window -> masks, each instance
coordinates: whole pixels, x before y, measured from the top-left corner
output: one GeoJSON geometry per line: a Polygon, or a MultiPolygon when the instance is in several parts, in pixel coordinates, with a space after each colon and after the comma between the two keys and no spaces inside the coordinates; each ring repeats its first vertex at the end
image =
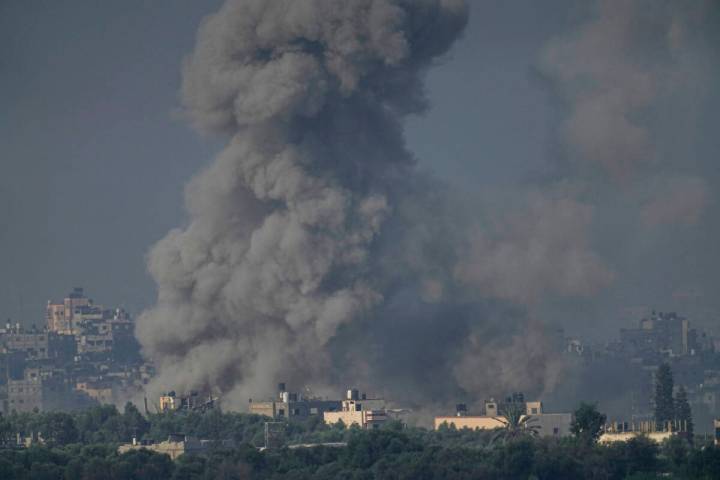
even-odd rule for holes
{"type": "Polygon", "coordinates": [[[559,435],[559,429],[558,427],[554,427],[553,430],[553,435],[559,435]]]}
{"type": "Polygon", "coordinates": [[[283,409],[279,409],[278,412],[278,416],[284,416],[285,414],[285,410],[283,409]]]}
{"type": "Polygon", "coordinates": [[[318,408],[314,407],[311,407],[310,410],[310,414],[313,415],[317,415],[318,413],[318,408]]]}
{"type": "Polygon", "coordinates": [[[532,409],[531,407],[531,414],[536,414],[538,413],[538,409],[533,407],[532,409]]]}
{"type": "Polygon", "coordinates": [[[294,409],[293,414],[293,415],[298,416],[300,415],[300,410],[301,409],[298,408],[294,409]]]}

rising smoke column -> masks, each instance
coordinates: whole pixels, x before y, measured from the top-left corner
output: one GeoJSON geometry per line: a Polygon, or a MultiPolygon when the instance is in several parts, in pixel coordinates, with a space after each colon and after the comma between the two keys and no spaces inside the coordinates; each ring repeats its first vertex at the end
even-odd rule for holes
{"type": "Polygon", "coordinates": [[[253,393],[268,391],[272,383],[287,378],[320,384],[327,378],[329,356],[326,347],[341,326],[384,302],[387,284],[373,252],[386,226],[394,221],[396,199],[414,175],[413,159],[403,145],[402,118],[425,109],[422,76],[433,60],[447,51],[467,23],[467,9],[462,1],[444,0],[231,0],[201,25],[195,49],[184,65],[182,94],[185,114],[198,130],[230,135],[230,142],[210,166],[191,181],[185,194],[190,221],[185,228],[173,230],[150,251],[148,264],[159,290],[157,304],[139,317],[136,332],[145,352],[160,368],[153,388],[211,389],[243,404],[253,393]]]}

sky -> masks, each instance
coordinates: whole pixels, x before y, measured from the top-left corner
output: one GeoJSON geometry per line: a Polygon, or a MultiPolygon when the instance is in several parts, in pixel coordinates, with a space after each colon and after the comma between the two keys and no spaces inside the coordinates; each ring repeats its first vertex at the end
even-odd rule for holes
{"type": "MultiPolygon", "coordinates": [[[[588,94],[576,85],[577,58],[583,58],[583,34],[591,41],[596,30],[577,33],[589,16],[569,1],[471,1],[471,17],[464,35],[427,76],[427,94],[431,107],[425,115],[406,121],[406,141],[422,168],[476,202],[505,204],[529,189],[580,188],[593,213],[587,242],[614,274],[588,296],[547,300],[534,310],[541,319],[564,325],[567,331],[608,337],[649,308],[682,310],[707,327],[717,324],[718,274],[716,188],[720,147],[717,132],[717,68],[696,44],[686,47],[677,68],[663,69],[668,59],[655,59],[654,38],[622,38],[640,51],[637,62],[601,52],[597,58],[609,60],[587,73],[634,109],[628,115],[646,125],[656,163],[641,167],[630,181],[611,179],[573,163],[573,152],[589,157],[587,136],[566,126],[568,117],[602,139],[610,127],[585,120],[588,94]],[[649,99],[636,92],[635,78],[661,79],[649,99]],[[663,204],[650,194],[659,191],[681,192],[663,204]],[[646,206],[641,217],[630,216],[628,204],[646,206]],[[664,79],[677,73],[679,87],[664,87],[664,79]],[[649,228],[636,229],[637,218],[644,218],[649,228]],[[676,207],[689,197],[687,208],[676,207]]],[[[221,1],[160,0],[123,2],[7,0],[0,2],[0,236],[0,316],[28,324],[44,324],[43,307],[47,299],[59,300],[73,287],[82,285],[97,303],[124,306],[136,315],[154,302],[156,286],[145,268],[148,250],[170,230],[187,222],[183,192],[188,179],[209,163],[225,142],[211,135],[197,134],[179,114],[182,61],[192,49],[201,19],[218,8],[221,1]]],[[[616,28],[612,21],[596,23],[599,32],[616,28]]],[[[708,31],[717,26],[717,14],[710,10],[708,31]]],[[[596,163],[619,169],[600,155],[596,163]]],[[[713,51],[712,34],[702,47],[713,51]]],[[[632,138],[618,148],[635,147],[632,138]]]]}

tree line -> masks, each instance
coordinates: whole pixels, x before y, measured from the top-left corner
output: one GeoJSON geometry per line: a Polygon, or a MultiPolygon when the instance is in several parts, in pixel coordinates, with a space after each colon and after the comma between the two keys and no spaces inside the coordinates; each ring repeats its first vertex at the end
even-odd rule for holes
{"type": "Polygon", "coordinates": [[[0,429],[5,446],[0,452],[0,479],[66,479],[97,480],[164,479],[454,479],[648,479],[653,478],[720,479],[720,449],[712,445],[692,445],[685,439],[676,436],[660,446],[641,436],[628,442],[606,445],[596,443],[606,418],[591,404],[583,404],[576,410],[570,438],[539,438],[521,430],[502,437],[491,431],[474,431],[444,426],[437,430],[409,427],[393,422],[378,430],[361,430],[355,427],[328,426],[316,418],[289,422],[285,429],[286,444],[304,443],[347,442],[347,447],[282,448],[262,451],[265,417],[214,410],[202,413],[162,413],[143,416],[131,403],[120,412],[113,406],[101,406],[74,413],[36,413],[12,414],[0,420],[0,429]],[[233,448],[219,448],[202,455],[184,455],[174,462],[167,457],[144,449],[119,455],[116,446],[135,437],[160,441],[177,431],[203,438],[236,440],[233,448]],[[45,443],[21,449],[11,447],[13,431],[29,432],[34,429],[41,432],[45,443]]]}

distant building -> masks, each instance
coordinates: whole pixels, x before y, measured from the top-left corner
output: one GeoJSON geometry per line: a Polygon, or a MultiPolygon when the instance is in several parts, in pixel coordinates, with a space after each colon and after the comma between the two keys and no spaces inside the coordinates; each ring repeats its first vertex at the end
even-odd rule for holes
{"type": "Polygon", "coordinates": [[[14,352],[22,352],[26,360],[57,360],[61,362],[65,362],[72,361],[76,351],[75,340],[73,336],[58,333],[45,330],[41,332],[35,328],[28,330],[19,325],[13,326],[9,324],[0,333],[0,342],[7,351],[14,352]]]}
{"type": "MultiPolygon", "coordinates": [[[[485,403],[485,410],[484,415],[467,415],[463,405],[458,405],[456,416],[440,416],[434,418],[434,426],[437,431],[442,425],[453,426],[458,429],[466,428],[474,430],[491,430],[505,427],[507,419],[502,413],[503,407],[492,399],[485,403]]],[[[524,402],[522,397],[513,401],[523,403],[525,413],[521,418],[530,418],[529,424],[541,436],[561,437],[570,435],[570,429],[572,422],[572,413],[547,413],[543,411],[543,404],[539,401],[524,402]]]]}
{"type": "Polygon", "coordinates": [[[703,338],[703,342],[709,344],[710,340],[706,341],[704,336],[691,329],[688,319],[673,312],[666,313],[653,311],[649,317],[641,319],[637,329],[620,329],[620,339],[623,350],[632,355],[640,355],[655,352],[664,352],[674,356],[693,354],[704,346],[698,343],[699,338],[703,338]]]}
{"type": "Polygon", "coordinates": [[[134,450],[146,449],[157,453],[169,455],[172,460],[176,460],[180,456],[184,454],[202,454],[214,447],[225,447],[230,448],[234,446],[234,442],[230,440],[217,441],[200,439],[182,434],[171,434],[166,441],[157,443],[139,442],[134,438],[132,443],[120,445],[117,453],[122,454],[134,450]]]}
{"type": "Polygon", "coordinates": [[[685,432],[683,425],[679,422],[675,425],[669,424],[665,429],[657,429],[654,421],[642,421],[640,422],[615,422],[608,424],[603,427],[603,431],[598,440],[599,444],[606,444],[618,442],[625,442],[638,437],[644,437],[656,443],[660,443],[674,436],[678,435],[683,436],[685,432]]]}
{"type": "Polygon", "coordinates": [[[82,392],[92,399],[101,404],[112,404],[115,397],[113,386],[110,382],[105,382],[101,381],[95,382],[85,381],[87,382],[78,382],[75,387],[77,391],[82,392]]]}
{"type": "Polygon", "coordinates": [[[7,407],[6,411],[31,412],[36,409],[40,411],[66,409],[73,399],[71,391],[60,377],[44,372],[38,368],[26,368],[24,378],[9,380],[7,384],[7,407]]]}
{"type": "Polygon", "coordinates": [[[278,392],[276,398],[265,401],[249,401],[249,412],[253,414],[263,415],[272,418],[306,417],[316,415],[323,415],[324,412],[331,411],[337,411],[341,409],[341,401],[337,400],[326,400],[318,398],[305,398],[301,394],[286,391],[285,383],[278,384],[278,392]]]}
{"type": "Polygon", "coordinates": [[[194,391],[187,395],[178,395],[175,391],[171,391],[160,396],[159,401],[159,409],[161,412],[176,411],[200,411],[213,408],[215,400],[212,396],[205,397],[194,391]]]}
{"type": "Polygon", "coordinates": [[[74,335],[78,353],[83,354],[104,353],[112,351],[117,344],[126,344],[133,339],[133,322],[129,315],[122,309],[106,309],[101,305],[94,304],[92,300],[86,297],[82,288],[77,287],[65,298],[62,304],[54,304],[49,301],[46,309],[47,329],[57,334],[74,335]]]}
{"type": "Polygon", "coordinates": [[[49,300],[47,305],[46,312],[47,325],[49,330],[57,333],[72,334],[76,333],[76,320],[80,320],[82,308],[92,306],[92,301],[84,295],[83,288],[77,287],[64,299],[63,304],[52,304],[49,300]]]}
{"type": "Polygon", "coordinates": [[[106,309],[86,297],[83,288],[76,288],[60,303],[48,302],[46,310],[46,326],[42,328],[24,328],[18,323],[5,325],[0,331],[0,408],[1,412],[75,408],[96,402],[109,403],[117,399],[114,394],[121,390],[130,394],[142,390],[153,374],[153,366],[142,359],[138,342],[134,335],[134,324],[129,314],[122,309],[106,309]]]}
{"type": "Polygon", "coordinates": [[[340,422],[347,426],[356,425],[363,429],[372,428],[377,428],[389,420],[388,412],[385,407],[384,399],[368,398],[366,394],[361,394],[355,388],[347,391],[346,399],[341,402],[341,409],[338,411],[328,411],[324,412],[323,417],[326,424],[336,424],[340,422]]]}

